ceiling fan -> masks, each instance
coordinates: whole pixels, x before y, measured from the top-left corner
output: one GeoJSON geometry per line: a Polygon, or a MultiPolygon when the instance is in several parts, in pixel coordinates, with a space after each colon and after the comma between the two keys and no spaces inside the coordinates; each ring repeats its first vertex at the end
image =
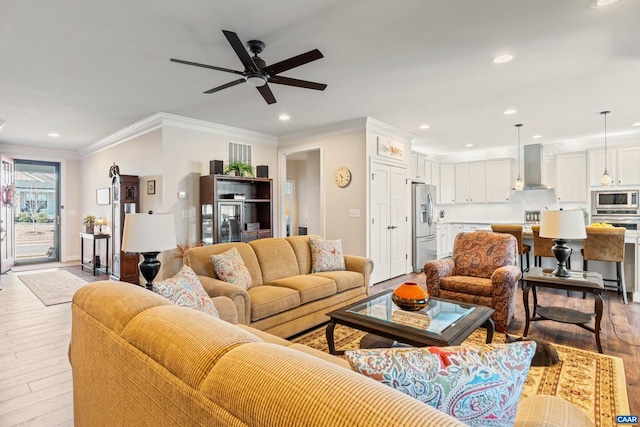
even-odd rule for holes
{"type": "Polygon", "coordinates": [[[265,44],[258,40],[251,40],[247,42],[248,50],[255,55],[250,56],[235,32],[223,30],[222,31],[244,66],[244,71],[238,71],[220,67],[171,58],[172,62],[201,67],[240,75],[243,77],[204,92],[208,94],[216,92],[245,82],[257,89],[269,105],[277,102],[268,84],[271,83],[324,91],[327,85],[303,80],[295,79],[277,75],[281,73],[324,57],[318,48],[268,66],[258,55],[264,50],[265,44]]]}

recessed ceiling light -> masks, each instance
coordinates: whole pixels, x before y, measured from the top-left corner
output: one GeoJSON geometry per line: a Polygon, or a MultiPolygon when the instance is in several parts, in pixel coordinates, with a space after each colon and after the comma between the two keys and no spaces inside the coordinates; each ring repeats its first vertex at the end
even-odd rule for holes
{"type": "Polygon", "coordinates": [[[640,122],[635,122],[637,123],[633,123],[632,126],[640,126],[640,122]]]}
{"type": "Polygon", "coordinates": [[[56,138],[60,137],[60,134],[53,132],[49,133],[48,132],[48,136],[56,138]]]}
{"type": "Polygon", "coordinates": [[[423,124],[418,127],[421,129],[428,129],[431,127],[427,124],[423,124]]]}
{"type": "Polygon", "coordinates": [[[592,4],[592,7],[597,8],[601,8],[613,5],[621,1],[619,0],[594,0],[592,4]]]}
{"type": "Polygon", "coordinates": [[[514,109],[508,109],[506,110],[505,110],[503,114],[508,115],[514,114],[518,111],[514,109]]]}
{"type": "Polygon", "coordinates": [[[503,54],[505,55],[500,55],[494,58],[493,59],[493,63],[497,64],[501,64],[509,62],[513,59],[513,56],[508,54],[503,54]]]}
{"type": "Polygon", "coordinates": [[[475,144],[469,143],[464,145],[466,146],[464,147],[471,147],[475,144]]]}
{"type": "Polygon", "coordinates": [[[279,116],[279,120],[283,121],[287,121],[290,120],[290,116],[289,116],[286,114],[282,114],[279,116]]]}
{"type": "Polygon", "coordinates": [[[538,139],[542,138],[542,135],[534,135],[533,134],[532,139],[538,139]]]}

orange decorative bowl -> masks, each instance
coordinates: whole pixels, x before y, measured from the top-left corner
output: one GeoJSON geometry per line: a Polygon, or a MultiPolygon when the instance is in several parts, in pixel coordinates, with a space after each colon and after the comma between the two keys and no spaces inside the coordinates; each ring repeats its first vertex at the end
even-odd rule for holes
{"type": "Polygon", "coordinates": [[[416,283],[412,282],[405,282],[393,291],[392,300],[400,309],[411,311],[417,311],[426,307],[428,303],[429,294],[416,283]]]}

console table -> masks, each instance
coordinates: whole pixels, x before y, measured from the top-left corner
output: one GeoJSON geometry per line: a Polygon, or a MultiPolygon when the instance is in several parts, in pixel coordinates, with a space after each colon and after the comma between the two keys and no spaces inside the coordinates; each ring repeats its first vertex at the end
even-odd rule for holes
{"type": "Polygon", "coordinates": [[[604,288],[603,278],[599,273],[578,271],[570,271],[571,277],[559,277],[552,274],[552,269],[544,269],[540,267],[533,267],[523,277],[524,284],[523,299],[526,316],[525,330],[523,335],[527,336],[531,321],[549,320],[576,325],[595,334],[598,352],[603,354],[600,337],[600,327],[603,310],[603,304],[601,293],[604,288]],[[570,291],[593,294],[595,301],[595,324],[593,328],[587,325],[591,320],[592,314],[562,307],[538,307],[537,292],[537,287],[560,289],[570,291]],[[533,315],[530,317],[529,300],[529,290],[533,288],[533,315]]]}
{"type": "Polygon", "coordinates": [[[100,234],[80,233],[81,241],[81,271],[85,267],[92,269],[94,277],[97,271],[105,274],[109,274],[109,240],[111,236],[107,234],[100,234]],[[105,262],[104,266],[96,267],[96,242],[103,239],[106,243],[105,257],[104,258],[105,262]],[[92,240],[92,257],[90,263],[84,263],[84,240],[92,240]]]}

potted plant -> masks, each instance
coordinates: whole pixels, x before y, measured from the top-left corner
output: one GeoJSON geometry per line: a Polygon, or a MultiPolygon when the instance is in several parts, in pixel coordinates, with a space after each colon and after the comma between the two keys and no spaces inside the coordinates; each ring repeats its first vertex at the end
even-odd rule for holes
{"type": "Polygon", "coordinates": [[[85,233],[89,234],[93,234],[94,232],[94,228],[96,221],[96,217],[93,215],[89,215],[88,213],[82,220],[82,224],[85,228],[85,233]]]}
{"type": "Polygon", "coordinates": [[[254,175],[252,166],[248,164],[241,161],[233,161],[228,163],[225,169],[225,174],[238,176],[245,177],[253,177],[254,175]]]}

